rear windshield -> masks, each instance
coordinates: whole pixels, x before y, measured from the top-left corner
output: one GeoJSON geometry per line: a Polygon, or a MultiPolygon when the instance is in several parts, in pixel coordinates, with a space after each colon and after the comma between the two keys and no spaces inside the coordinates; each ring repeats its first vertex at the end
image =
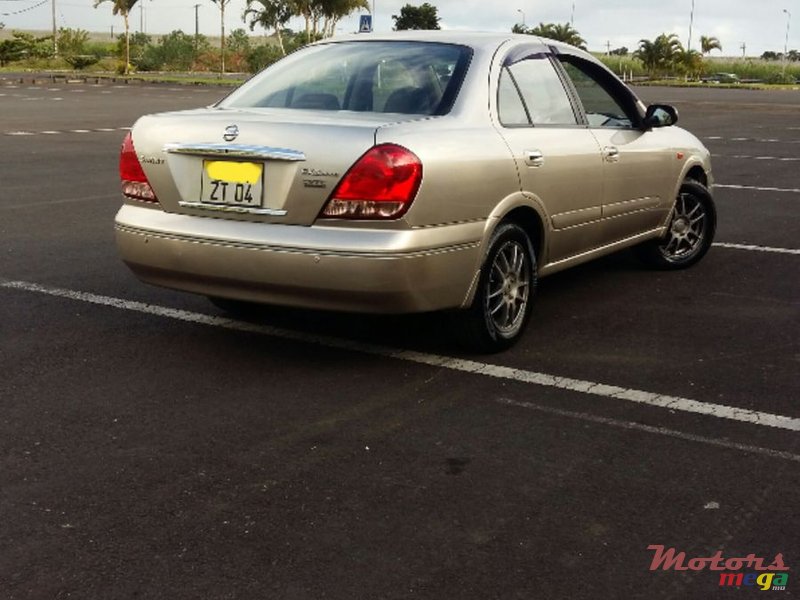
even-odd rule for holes
{"type": "Polygon", "coordinates": [[[439,115],[448,113],[456,97],[471,57],[471,50],[465,46],[437,43],[376,41],[372,42],[346,42],[317,45],[298,51],[266,69],[222,102],[220,106],[230,108],[272,107],[302,110],[345,111],[439,115]]]}

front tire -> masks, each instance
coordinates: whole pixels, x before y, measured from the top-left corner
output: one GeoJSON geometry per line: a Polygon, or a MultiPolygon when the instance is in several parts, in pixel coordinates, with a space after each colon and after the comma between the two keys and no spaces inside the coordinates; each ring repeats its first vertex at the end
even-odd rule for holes
{"type": "Polygon", "coordinates": [[[458,315],[456,322],[456,332],[461,341],[469,350],[485,353],[499,352],[512,346],[521,336],[529,319],[537,281],[537,273],[535,253],[529,237],[521,227],[513,223],[501,223],[493,233],[489,246],[489,250],[482,268],[474,300],[470,308],[458,315]]]}
{"type": "Polygon", "coordinates": [[[646,242],[635,249],[638,257],[647,265],[664,270],[673,270],[686,268],[695,264],[706,254],[712,244],[716,227],[716,211],[713,199],[707,188],[697,181],[687,180],[681,186],[670,219],[666,235],[659,239],[646,242]]]}

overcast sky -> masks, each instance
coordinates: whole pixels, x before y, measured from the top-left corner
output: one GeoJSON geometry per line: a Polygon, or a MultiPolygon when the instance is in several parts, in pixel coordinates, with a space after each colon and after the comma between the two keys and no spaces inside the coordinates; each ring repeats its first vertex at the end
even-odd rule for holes
{"type": "MultiPolygon", "coordinates": [[[[793,15],[789,36],[789,48],[800,48],[800,0],[695,0],[693,47],[698,48],[700,35],[713,35],[720,39],[725,55],[741,55],[741,45],[745,42],[748,55],[758,55],[767,50],[783,52],[787,21],[786,9],[793,15]]],[[[605,51],[609,42],[612,48],[624,46],[634,50],[642,38],[651,39],[663,32],[678,34],[683,44],[687,43],[692,0],[663,0],[651,2],[644,0],[577,0],[574,4],[574,26],[587,41],[590,50],[605,51]]],[[[573,2],[565,0],[428,0],[438,8],[443,28],[488,31],[507,31],[524,17],[527,25],[543,22],[569,22],[573,12],[573,2]]],[[[166,33],[177,28],[191,34],[194,30],[194,4],[199,3],[200,32],[209,35],[219,35],[219,10],[210,0],[141,0],[132,13],[131,29],[138,32],[143,17],[144,30],[148,33],[166,33]]],[[[113,25],[116,34],[122,30],[122,18],[112,16],[111,1],[93,9],[93,0],[56,0],[57,26],[109,32],[113,25]]],[[[7,29],[51,29],[51,0],[0,0],[0,21],[5,23],[7,29]]],[[[375,31],[390,31],[393,24],[392,18],[408,0],[375,0],[375,31]]],[[[226,26],[228,30],[244,26],[241,19],[245,0],[232,0],[226,11],[226,26]]],[[[355,15],[341,23],[339,33],[349,33],[357,28],[358,19],[355,15]]],[[[292,29],[303,29],[302,21],[290,22],[292,29]]],[[[411,4],[419,5],[423,1],[411,0],[411,4]]]]}

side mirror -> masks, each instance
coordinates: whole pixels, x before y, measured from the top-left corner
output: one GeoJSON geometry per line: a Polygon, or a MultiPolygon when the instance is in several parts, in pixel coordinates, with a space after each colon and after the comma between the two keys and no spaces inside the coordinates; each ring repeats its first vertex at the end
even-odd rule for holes
{"type": "Polygon", "coordinates": [[[678,121],[678,110],[672,106],[664,104],[655,104],[648,106],[643,123],[648,128],[665,127],[675,125],[678,121]]]}

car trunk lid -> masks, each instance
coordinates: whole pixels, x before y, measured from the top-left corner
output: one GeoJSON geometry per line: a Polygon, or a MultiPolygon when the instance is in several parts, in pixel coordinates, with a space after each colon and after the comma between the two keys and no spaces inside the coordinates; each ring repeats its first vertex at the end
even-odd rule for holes
{"type": "Polygon", "coordinates": [[[163,209],[172,212],[222,218],[301,225],[310,225],[315,221],[332,191],[345,173],[375,142],[376,129],[387,124],[387,115],[276,109],[201,109],[143,117],[134,127],[132,133],[138,157],[163,209]]]}

